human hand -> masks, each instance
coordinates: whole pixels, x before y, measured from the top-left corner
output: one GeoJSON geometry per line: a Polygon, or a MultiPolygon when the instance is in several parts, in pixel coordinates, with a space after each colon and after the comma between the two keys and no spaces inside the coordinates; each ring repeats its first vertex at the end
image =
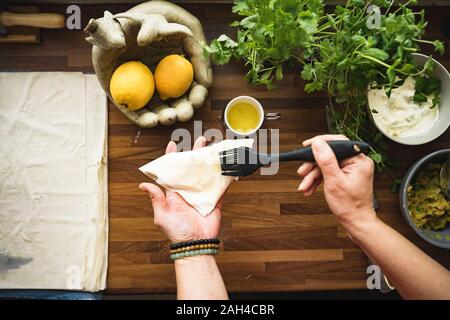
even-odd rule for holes
{"type": "Polygon", "coordinates": [[[342,135],[321,135],[303,142],[304,147],[311,145],[316,163],[307,162],[301,165],[297,172],[304,179],[299,186],[299,191],[304,193],[305,197],[313,194],[321,183],[324,182],[324,192],[326,200],[331,210],[337,217],[344,227],[352,225],[360,221],[370,221],[377,218],[373,206],[373,186],[374,166],[373,162],[370,158],[362,154],[343,160],[339,164],[332,150],[326,142],[328,140],[348,140],[348,138],[342,135]]]}
{"type": "MultiPolygon", "coordinates": [[[[160,188],[153,184],[149,183],[142,183],[139,187],[140,190],[148,192],[152,203],[154,214],[154,222],[166,235],[171,242],[175,243],[203,239],[217,238],[220,228],[222,199],[219,201],[217,207],[206,217],[202,216],[177,193],[167,190],[165,196],[160,188]]],[[[203,148],[206,144],[206,139],[203,137],[199,137],[194,144],[193,149],[203,148]]],[[[170,141],[166,149],[166,154],[172,152],[177,152],[175,143],[170,141]]]]}

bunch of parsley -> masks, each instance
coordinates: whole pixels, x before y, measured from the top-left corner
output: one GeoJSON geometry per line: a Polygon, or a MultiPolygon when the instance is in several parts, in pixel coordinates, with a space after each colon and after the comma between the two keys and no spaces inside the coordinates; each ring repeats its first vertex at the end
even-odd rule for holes
{"type": "Polygon", "coordinates": [[[283,79],[283,67],[291,60],[304,65],[303,49],[310,46],[314,41],[314,35],[317,31],[324,8],[322,0],[236,0],[232,11],[243,17],[240,21],[235,21],[230,25],[238,27],[237,36],[237,42],[225,35],[222,35],[204,47],[205,53],[211,56],[214,63],[219,65],[228,63],[232,57],[243,59],[249,70],[245,77],[249,82],[255,85],[265,85],[270,89],[274,87],[274,81],[283,79]]]}

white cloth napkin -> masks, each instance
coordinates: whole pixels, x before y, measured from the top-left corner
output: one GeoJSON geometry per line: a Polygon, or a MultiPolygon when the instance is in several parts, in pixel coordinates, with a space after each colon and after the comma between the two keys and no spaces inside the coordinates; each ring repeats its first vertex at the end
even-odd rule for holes
{"type": "Polygon", "coordinates": [[[232,181],[238,178],[221,175],[219,152],[240,147],[251,147],[253,144],[253,139],[240,139],[238,140],[225,140],[207,147],[185,152],[169,153],[139,168],[145,174],[154,180],[168,190],[176,192],[180,195],[203,216],[208,215],[216,207],[217,203],[232,181]]]}

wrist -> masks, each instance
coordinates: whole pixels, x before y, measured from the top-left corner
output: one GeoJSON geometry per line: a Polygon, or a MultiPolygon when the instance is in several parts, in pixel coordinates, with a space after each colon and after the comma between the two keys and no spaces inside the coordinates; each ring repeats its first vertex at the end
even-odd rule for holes
{"type": "Polygon", "coordinates": [[[197,256],[192,256],[179,259],[174,261],[176,272],[180,272],[189,270],[191,272],[200,274],[204,276],[210,274],[216,268],[216,263],[215,256],[211,255],[199,255],[197,256]]]}
{"type": "Polygon", "coordinates": [[[213,255],[198,255],[196,256],[191,256],[175,260],[174,262],[175,264],[186,265],[205,264],[213,262],[215,263],[215,256],[213,255]]]}
{"type": "Polygon", "coordinates": [[[351,219],[340,219],[339,222],[344,228],[347,232],[350,237],[354,242],[358,243],[362,241],[364,237],[380,223],[383,222],[378,218],[374,209],[370,208],[371,209],[362,210],[355,215],[351,215],[351,219]]]}

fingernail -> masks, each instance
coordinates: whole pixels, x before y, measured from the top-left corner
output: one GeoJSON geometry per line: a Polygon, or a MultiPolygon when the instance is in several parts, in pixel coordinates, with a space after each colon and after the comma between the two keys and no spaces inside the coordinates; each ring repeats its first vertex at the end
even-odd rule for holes
{"type": "Polygon", "coordinates": [[[304,182],[302,181],[299,186],[298,189],[298,191],[303,191],[304,186],[304,182]]]}

